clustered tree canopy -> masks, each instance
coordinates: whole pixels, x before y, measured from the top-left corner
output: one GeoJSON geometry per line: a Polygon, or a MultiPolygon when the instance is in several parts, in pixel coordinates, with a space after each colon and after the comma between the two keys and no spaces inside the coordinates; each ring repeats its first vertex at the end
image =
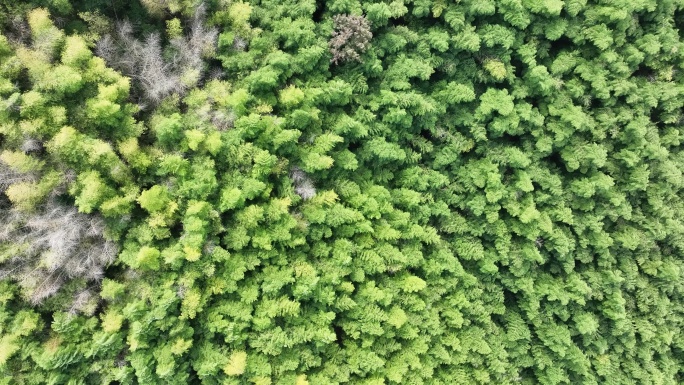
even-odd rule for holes
{"type": "Polygon", "coordinates": [[[205,0],[33,0],[0,2],[0,384],[253,384],[257,385],[400,384],[684,384],[684,0],[205,0]]]}

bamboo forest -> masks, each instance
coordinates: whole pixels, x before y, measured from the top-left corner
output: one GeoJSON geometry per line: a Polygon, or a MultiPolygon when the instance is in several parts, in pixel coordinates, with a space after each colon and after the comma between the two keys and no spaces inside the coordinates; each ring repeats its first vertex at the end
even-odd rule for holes
{"type": "Polygon", "coordinates": [[[413,385],[681,385],[684,379],[684,0],[0,0],[0,384],[413,385]]]}

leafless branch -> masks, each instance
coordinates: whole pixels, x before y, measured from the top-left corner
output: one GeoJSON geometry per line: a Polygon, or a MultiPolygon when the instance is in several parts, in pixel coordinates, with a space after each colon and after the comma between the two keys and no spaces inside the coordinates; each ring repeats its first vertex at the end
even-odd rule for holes
{"type": "MultiPolygon", "coordinates": [[[[14,254],[0,266],[0,278],[8,278],[16,280],[34,304],[39,304],[45,299],[53,295],[70,279],[83,278],[87,281],[97,281],[102,278],[105,267],[112,263],[118,251],[114,243],[104,238],[105,223],[98,217],[79,213],[76,208],[63,205],[54,200],[50,200],[35,213],[25,213],[12,209],[4,211],[0,231],[0,245],[13,245],[14,254]]],[[[79,309],[83,298],[77,297],[72,308],[79,309]]]]}
{"type": "Polygon", "coordinates": [[[110,65],[135,81],[141,90],[143,99],[149,104],[154,105],[173,93],[183,94],[190,87],[198,83],[205,69],[204,58],[212,54],[218,34],[216,29],[204,27],[205,8],[200,5],[191,20],[188,35],[172,38],[165,49],[162,45],[162,39],[158,33],[149,34],[141,41],[135,38],[132,25],[127,21],[122,22],[117,25],[115,36],[107,35],[98,41],[95,52],[110,65]]]}

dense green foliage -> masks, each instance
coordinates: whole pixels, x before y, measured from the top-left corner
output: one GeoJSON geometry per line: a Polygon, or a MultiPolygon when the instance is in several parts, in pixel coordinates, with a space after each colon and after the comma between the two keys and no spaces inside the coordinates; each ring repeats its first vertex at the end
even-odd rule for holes
{"type": "Polygon", "coordinates": [[[47,0],[20,3],[2,0],[0,47],[0,278],[0,384],[370,384],[680,384],[684,382],[684,109],[684,0],[332,0],[261,0],[240,1],[145,0],[128,2],[47,0]]]}

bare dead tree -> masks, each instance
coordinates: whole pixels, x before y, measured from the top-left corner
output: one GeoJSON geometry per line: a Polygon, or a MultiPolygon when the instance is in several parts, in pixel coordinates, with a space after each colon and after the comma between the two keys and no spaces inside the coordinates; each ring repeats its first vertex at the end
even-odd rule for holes
{"type": "Polygon", "coordinates": [[[234,127],[234,123],[236,116],[232,110],[228,109],[218,109],[208,103],[197,110],[195,112],[200,121],[209,123],[219,131],[225,131],[234,127]]]}
{"type": "Polygon", "coordinates": [[[201,68],[203,65],[203,58],[213,54],[218,35],[218,31],[214,28],[206,28],[204,24],[206,13],[206,7],[203,5],[196,9],[195,13],[191,19],[189,33],[187,36],[181,36],[173,38],[170,43],[175,52],[173,61],[177,63],[179,67],[196,68],[201,68]]]}
{"type": "MultiPolygon", "coordinates": [[[[75,207],[66,206],[50,198],[47,203],[36,212],[26,213],[15,209],[3,210],[0,228],[0,242],[3,262],[0,266],[0,279],[15,279],[33,304],[38,304],[55,293],[69,280],[80,278],[90,282],[102,280],[106,266],[113,262],[118,250],[115,244],[104,237],[105,224],[100,217],[79,213],[75,207]]],[[[79,304],[85,300],[79,297],[71,308],[80,309],[79,304]]]]}
{"type": "Polygon", "coordinates": [[[31,32],[30,28],[28,24],[24,18],[20,16],[14,16],[11,21],[9,28],[6,34],[9,41],[16,45],[28,45],[31,40],[31,32]]]}
{"type": "Polygon", "coordinates": [[[172,38],[167,47],[163,47],[161,36],[157,33],[148,34],[142,41],[135,38],[132,25],[127,20],[118,24],[114,35],[106,35],[98,41],[95,52],[111,66],[131,78],[142,92],[142,98],[149,103],[154,105],[173,93],[183,94],[188,89],[198,83],[205,70],[204,58],[211,55],[215,46],[218,33],[216,29],[204,27],[205,7],[199,6],[190,22],[188,35],[172,38]]]}
{"type": "Polygon", "coordinates": [[[235,113],[231,110],[226,111],[213,111],[211,119],[211,122],[218,130],[223,131],[234,127],[234,122],[236,118],[235,113]]]}
{"type": "Polygon", "coordinates": [[[43,150],[44,146],[42,142],[38,140],[30,138],[26,138],[22,144],[20,148],[24,153],[34,153],[39,152],[43,150]]]}
{"type": "Polygon", "coordinates": [[[1,160],[0,161],[0,194],[3,193],[13,184],[21,182],[34,182],[38,180],[38,175],[34,173],[23,173],[16,170],[1,160]]]}
{"type": "Polygon", "coordinates": [[[330,51],[333,55],[331,62],[335,64],[352,60],[361,61],[360,55],[367,50],[370,45],[370,41],[372,38],[372,34],[369,21],[365,17],[356,15],[336,15],[333,17],[334,29],[332,37],[329,43],[330,51]]]}
{"type": "Polygon", "coordinates": [[[247,47],[248,43],[247,40],[239,36],[235,36],[233,43],[233,48],[237,51],[244,51],[247,47]]]}
{"type": "Polygon", "coordinates": [[[297,194],[304,200],[312,199],[316,194],[316,190],[312,180],[310,178],[304,171],[295,166],[291,171],[290,176],[293,181],[295,192],[297,194]]]}
{"type": "Polygon", "coordinates": [[[73,301],[69,309],[68,313],[74,315],[78,313],[85,313],[89,314],[92,313],[98,302],[97,295],[89,288],[80,291],[75,294],[73,301]]]}
{"type": "Polygon", "coordinates": [[[141,90],[144,98],[153,103],[157,103],[169,94],[176,92],[183,92],[185,88],[177,71],[173,71],[172,64],[164,60],[162,51],[161,42],[159,34],[149,34],[143,42],[134,37],[132,26],[127,20],[118,24],[116,31],[116,36],[106,35],[97,43],[96,54],[104,59],[111,66],[132,79],[141,90]]]}

